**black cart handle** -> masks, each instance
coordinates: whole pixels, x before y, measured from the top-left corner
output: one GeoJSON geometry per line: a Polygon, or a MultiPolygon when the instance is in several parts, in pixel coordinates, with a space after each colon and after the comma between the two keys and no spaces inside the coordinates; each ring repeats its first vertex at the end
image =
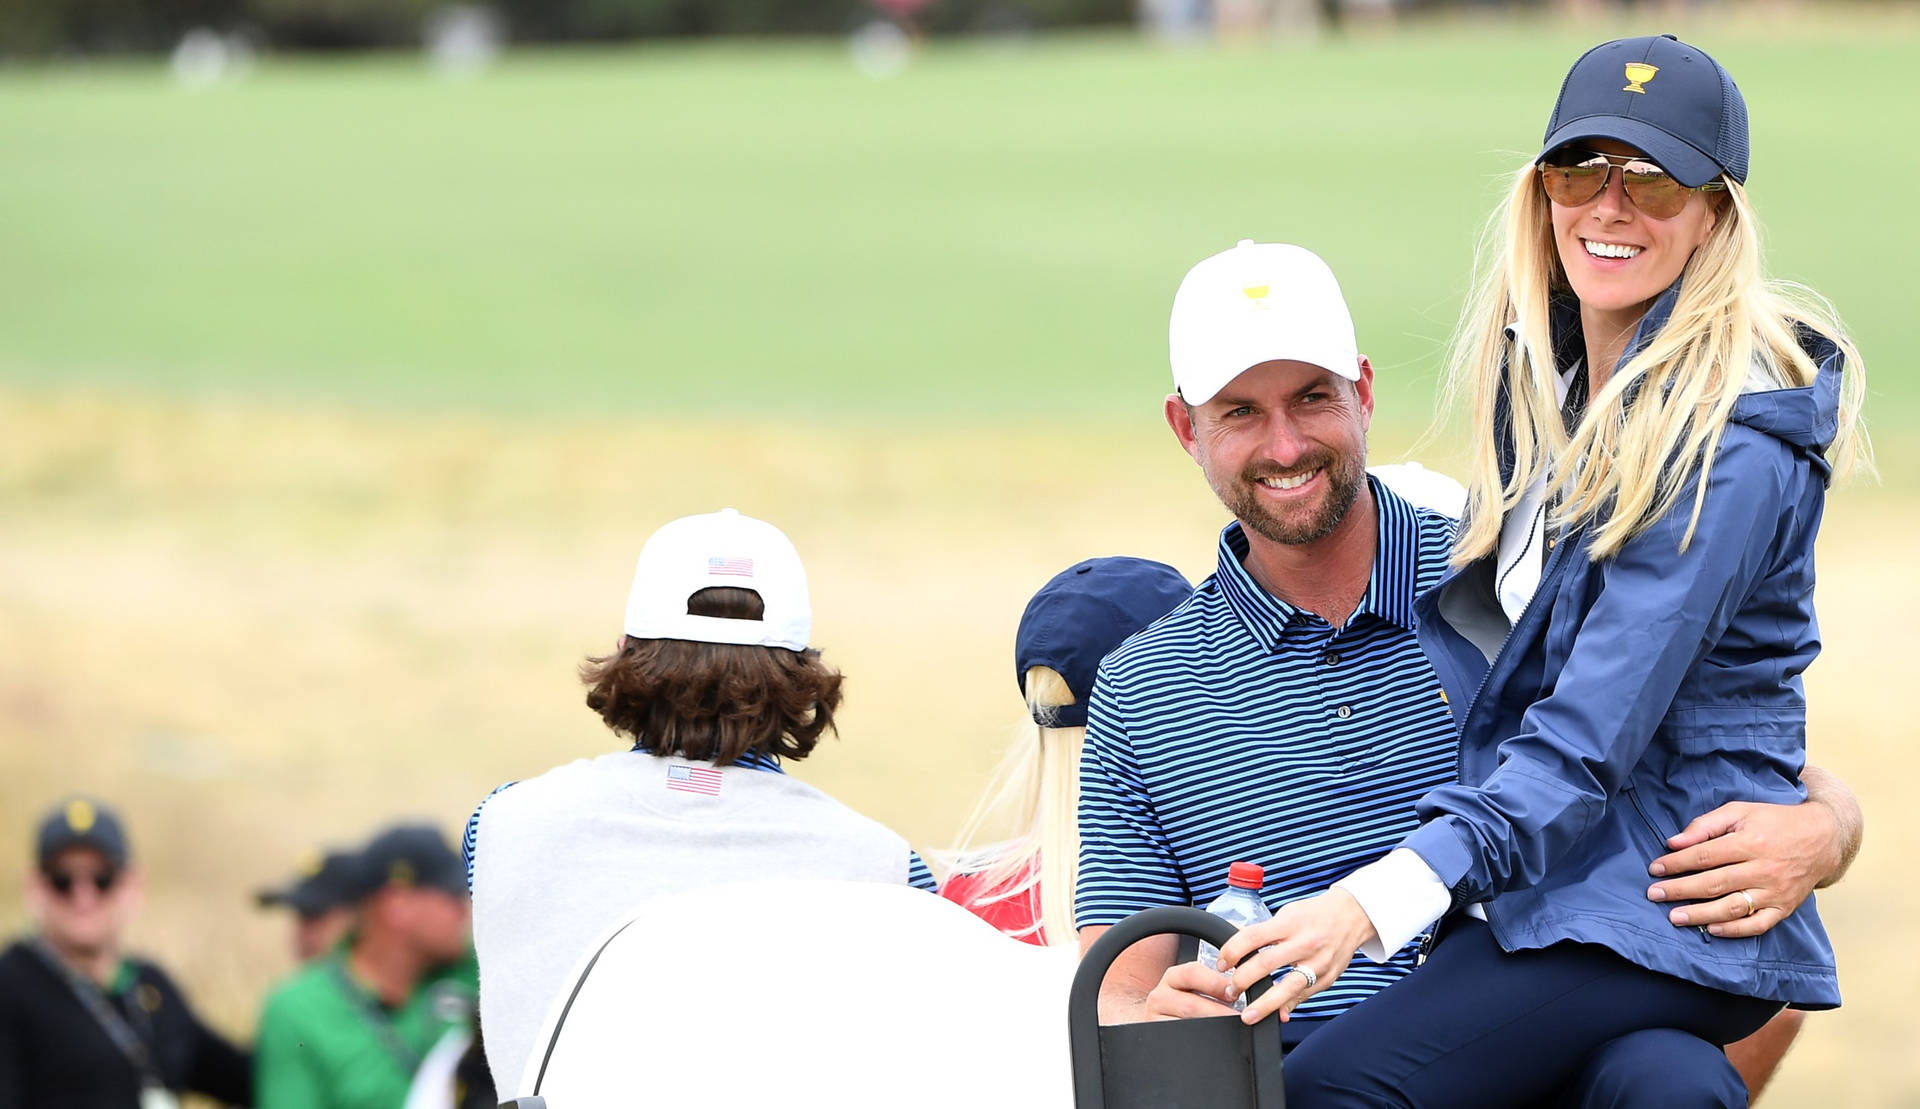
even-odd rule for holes
{"type": "MultiPolygon", "coordinates": [[[[1221,949],[1239,930],[1230,922],[1197,908],[1182,906],[1162,906],[1135,913],[1108,929],[1092,946],[1082,960],[1072,984],[1069,1002],[1069,1018],[1076,1030],[1084,1024],[1089,1027],[1098,1027],[1097,1007],[1100,990],[1110,966],[1124,950],[1141,940],[1166,934],[1190,936],[1221,949]]],[[[1258,999],[1271,985],[1271,978],[1263,978],[1245,992],[1249,1000],[1258,999]]]]}

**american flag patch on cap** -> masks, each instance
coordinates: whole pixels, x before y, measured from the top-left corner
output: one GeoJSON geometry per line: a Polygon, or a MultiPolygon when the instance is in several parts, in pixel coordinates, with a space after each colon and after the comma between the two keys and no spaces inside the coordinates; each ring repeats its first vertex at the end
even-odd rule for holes
{"type": "Polygon", "coordinates": [[[718,769],[710,767],[694,767],[676,765],[667,767],[667,789],[709,796],[717,796],[721,790],[722,774],[718,769]]]}
{"type": "Polygon", "coordinates": [[[708,557],[708,574],[714,576],[752,577],[754,573],[754,561],[750,558],[738,558],[708,557]]]}

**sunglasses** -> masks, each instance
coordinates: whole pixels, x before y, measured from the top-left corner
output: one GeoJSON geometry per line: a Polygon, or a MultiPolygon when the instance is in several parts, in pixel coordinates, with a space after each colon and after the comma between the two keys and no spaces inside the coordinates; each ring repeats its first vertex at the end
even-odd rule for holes
{"type": "Polygon", "coordinates": [[[119,878],[119,871],[108,869],[88,875],[77,876],[67,871],[54,870],[46,872],[46,878],[56,893],[63,897],[70,896],[77,885],[90,882],[98,894],[104,895],[113,889],[119,878]]]}
{"type": "Polygon", "coordinates": [[[1616,158],[1588,151],[1575,153],[1537,166],[1544,192],[1553,203],[1566,207],[1575,207],[1592,201],[1606,189],[1612,170],[1619,167],[1626,196],[1645,216],[1657,219],[1670,219],[1683,211],[1690,193],[1725,190],[1725,182],[1717,181],[1695,187],[1683,186],[1661,167],[1642,158],[1616,158]]]}

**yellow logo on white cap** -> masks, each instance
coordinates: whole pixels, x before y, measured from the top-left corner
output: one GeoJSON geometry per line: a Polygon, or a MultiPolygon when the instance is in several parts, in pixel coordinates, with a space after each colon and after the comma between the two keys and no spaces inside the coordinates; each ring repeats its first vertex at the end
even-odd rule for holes
{"type": "Polygon", "coordinates": [[[84,834],[91,830],[96,823],[97,815],[93,805],[85,800],[75,799],[66,804],[65,817],[68,826],[75,834],[84,834]]]}
{"type": "Polygon", "coordinates": [[[1627,63],[1624,68],[1624,75],[1628,82],[1622,91],[1644,94],[1648,91],[1644,86],[1654,78],[1658,71],[1658,67],[1643,62],[1641,63],[1627,63]]]}
{"type": "Polygon", "coordinates": [[[1241,292],[1258,308],[1265,309],[1268,305],[1266,299],[1270,291],[1270,283],[1244,286],[1241,292]]]}

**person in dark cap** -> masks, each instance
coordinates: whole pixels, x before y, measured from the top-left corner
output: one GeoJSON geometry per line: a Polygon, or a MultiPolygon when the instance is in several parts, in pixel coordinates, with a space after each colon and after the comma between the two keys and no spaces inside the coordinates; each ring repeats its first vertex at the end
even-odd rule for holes
{"type": "Polygon", "coordinates": [[[1009,749],[987,792],[969,818],[947,860],[950,870],[940,892],[1012,937],[1038,945],[1078,943],[1073,926],[1073,890],[1079,844],[1075,821],[1078,792],[1078,769],[1095,675],[1102,659],[1125,640],[1177,606],[1193,593],[1191,584],[1171,566],[1137,557],[1085,559],[1054,576],[1029,600],[1015,632],[1015,677],[1033,723],[1009,749]],[[1020,834],[1009,842],[981,846],[977,840],[989,817],[1010,814],[1020,834]]]}
{"type": "Polygon", "coordinates": [[[171,1109],[182,1092],[196,1092],[231,1104],[246,1105],[252,1093],[250,1056],[202,1024],[170,977],[152,963],[125,953],[121,937],[141,905],[142,885],[121,819],[98,801],[76,797],[60,803],[39,823],[25,894],[37,932],[0,952],[0,1109],[171,1109]]]}
{"type": "Polygon", "coordinates": [[[322,854],[316,851],[300,863],[296,877],[279,886],[262,890],[255,897],[261,908],[286,907],[293,913],[292,950],[297,962],[305,962],[328,951],[346,935],[354,920],[354,870],[359,859],[353,852],[334,850],[322,854]]]}
{"type": "Polygon", "coordinates": [[[419,824],[395,826],[377,835],[356,857],[345,885],[358,919],[346,943],[310,962],[272,992],[264,1006],[258,1034],[255,1105],[267,1109],[399,1109],[403,1106],[493,1104],[492,1090],[461,1081],[455,1070],[473,1042],[477,1001],[477,971],[470,944],[464,866],[439,829],[419,824]]]}
{"type": "MultiPolygon", "coordinates": [[[[1242,1017],[1251,1023],[1340,985],[1355,953],[1392,952],[1424,932],[1425,965],[1350,1009],[1287,1056],[1288,1105],[1531,1105],[1575,1079],[1600,1045],[1647,1034],[1692,1042],[1690,1071],[1728,1076],[1719,1049],[1765,1027],[1785,1007],[1826,1010],[1841,1003],[1833,948],[1805,888],[1782,890],[1756,873],[1682,897],[1648,865],[1697,814],[1798,806],[1807,794],[1804,672],[1819,653],[1813,551],[1829,483],[1866,456],[1864,364],[1829,306],[1766,276],[1750,197],[1747,103],[1730,75],[1705,50],[1667,35],[1605,42],[1579,57],[1562,83],[1538,155],[1515,170],[1454,349],[1452,395],[1470,399],[1469,507],[1452,542],[1450,572],[1413,604],[1414,629],[1458,732],[1457,777],[1418,799],[1419,827],[1317,896],[1294,899],[1220,949],[1238,990],[1278,974],[1242,1017]]],[[[1627,1104],[1746,1106],[1749,1091],[1730,1081],[1627,1104]]]]}

